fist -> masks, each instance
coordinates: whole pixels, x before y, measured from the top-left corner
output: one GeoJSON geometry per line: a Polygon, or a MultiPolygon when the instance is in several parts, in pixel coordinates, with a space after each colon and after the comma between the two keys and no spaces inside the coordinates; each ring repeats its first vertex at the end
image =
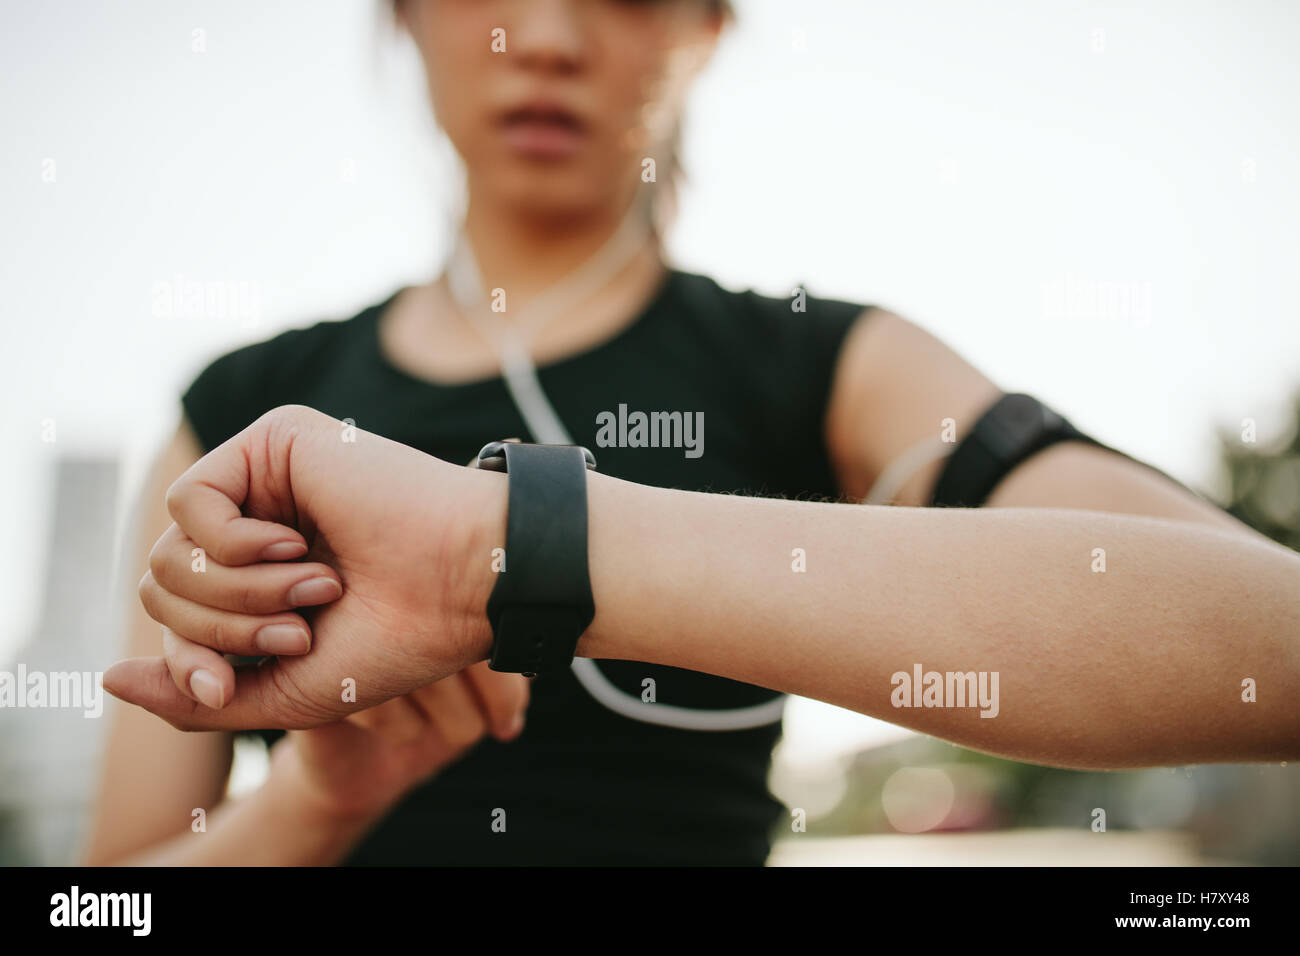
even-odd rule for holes
{"type": "Polygon", "coordinates": [[[486,658],[492,641],[484,608],[492,585],[489,555],[505,538],[506,476],[452,465],[305,407],[285,406],[268,413],[194,464],[167,492],[167,508],[175,522],[155,545],[139,591],[147,612],[164,626],[167,657],[121,661],[104,674],[104,688],[183,729],[306,728],[328,723],[420,688],[486,658]],[[223,654],[267,656],[260,666],[234,670],[223,654]]]}

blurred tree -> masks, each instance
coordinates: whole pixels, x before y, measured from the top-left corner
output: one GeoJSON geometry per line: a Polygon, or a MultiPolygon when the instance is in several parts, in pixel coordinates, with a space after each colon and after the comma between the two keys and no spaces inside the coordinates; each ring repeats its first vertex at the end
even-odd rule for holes
{"type": "Polygon", "coordinates": [[[1221,464],[1226,473],[1228,499],[1224,506],[1233,515],[1274,540],[1296,550],[1300,550],[1300,391],[1292,400],[1292,420],[1288,434],[1263,448],[1244,438],[1243,433],[1249,435],[1248,427],[1244,422],[1240,433],[1220,430],[1221,464]]]}

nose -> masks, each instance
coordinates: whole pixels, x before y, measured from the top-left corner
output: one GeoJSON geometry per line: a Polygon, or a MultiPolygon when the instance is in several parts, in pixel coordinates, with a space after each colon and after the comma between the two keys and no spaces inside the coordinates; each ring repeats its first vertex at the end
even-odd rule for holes
{"type": "Polygon", "coordinates": [[[583,9],[591,4],[591,0],[516,0],[514,14],[507,25],[506,42],[509,56],[522,66],[559,72],[571,72],[578,68],[585,51],[583,9]]]}

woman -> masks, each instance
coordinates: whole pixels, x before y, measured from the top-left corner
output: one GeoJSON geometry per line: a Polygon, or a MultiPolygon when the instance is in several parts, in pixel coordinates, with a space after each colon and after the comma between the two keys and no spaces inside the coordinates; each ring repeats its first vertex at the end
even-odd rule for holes
{"type": "MultiPolygon", "coordinates": [[[[512,434],[594,448],[602,472],[649,486],[807,498],[864,498],[883,478],[895,505],[928,505],[944,461],[914,457],[948,418],[961,436],[1001,394],[993,383],[919,328],[883,309],[798,295],[790,301],[724,290],[710,279],[667,267],[660,239],[672,176],[675,130],[685,90],[714,47],[730,12],[721,0],[558,0],[554,3],[406,0],[395,11],[424,58],[433,110],[466,164],[468,193],[462,240],[443,277],[405,290],[348,320],[292,331],[218,359],[186,390],[182,426],[154,469],[137,529],[138,559],[172,528],[163,493],[190,465],[273,407],[304,404],[449,462],[469,461],[486,440],[512,434]],[[603,446],[596,438],[601,415],[668,412],[707,426],[658,447],[603,446]]],[[[476,666],[335,724],[290,732],[273,747],[270,777],[250,798],[220,807],[231,756],[230,734],[186,735],[140,710],[119,713],[108,745],[102,797],[88,858],[91,862],[254,863],[762,863],[782,809],[766,790],[767,763],[779,732],[780,696],[759,687],[675,667],[606,660],[532,683],[476,666]]],[[[1146,664],[1114,675],[1117,696],[1143,688],[1173,702],[1127,739],[1078,746],[1057,738],[1093,712],[1051,703],[1089,699],[1096,686],[1071,687],[1063,665],[1037,661],[1031,679],[1043,678],[1035,727],[978,720],[973,732],[929,711],[896,711],[898,722],[1007,755],[1078,765],[1127,765],[1151,759],[1264,759],[1288,732],[1276,724],[1255,732],[1242,727],[1181,752],[1170,729],[1199,698],[1184,700],[1146,664]]],[[[1162,518],[1202,533],[1149,526],[1153,542],[1202,548],[1221,537],[1245,576],[1256,552],[1275,576],[1294,567],[1242,525],[1157,474],[1104,449],[1064,442],[1032,457],[999,482],[989,506],[1069,508],[1162,518]]],[[[234,685],[226,664],[177,628],[163,632],[172,678],[192,700],[220,709],[234,685]]],[[[146,573],[130,641],[134,653],[159,653],[156,619],[184,618],[146,573]]],[[[277,608],[249,653],[310,654],[308,618],[277,608]]],[[[897,619],[920,631],[954,615],[919,607],[943,604],[943,594],[909,579],[900,583],[897,619]]],[[[338,579],[323,564],[290,588],[290,607],[312,608],[339,597],[338,579]]],[[[915,536],[919,554],[956,548],[957,529],[932,512],[915,536]]],[[[1134,547],[1147,526],[1095,518],[1092,527],[1134,547]]],[[[1025,603],[1004,586],[987,602],[1023,624],[1025,603]]],[[[1041,518],[1007,541],[1052,540],[1053,527],[1041,518]]],[[[1239,637],[1253,661],[1265,641],[1258,626],[1239,637]]],[[[1151,559],[1146,570],[1153,588],[1167,567],[1151,559]]]]}

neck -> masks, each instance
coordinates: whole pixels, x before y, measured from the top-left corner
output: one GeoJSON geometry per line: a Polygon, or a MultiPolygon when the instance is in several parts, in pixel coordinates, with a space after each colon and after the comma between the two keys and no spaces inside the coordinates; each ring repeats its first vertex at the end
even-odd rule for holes
{"type": "MultiPolygon", "coordinates": [[[[525,215],[471,192],[464,224],[464,231],[475,259],[484,289],[505,288],[514,303],[526,303],[586,263],[608,242],[623,223],[635,194],[618,203],[607,204],[587,214],[545,219],[525,215]]],[[[657,238],[646,233],[645,245],[653,247],[655,259],[659,258],[657,238]]],[[[648,250],[644,249],[636,258],[641,260],[648,250]]],[[[621,269],[615,281],[628,271],[621,269]]]]}

